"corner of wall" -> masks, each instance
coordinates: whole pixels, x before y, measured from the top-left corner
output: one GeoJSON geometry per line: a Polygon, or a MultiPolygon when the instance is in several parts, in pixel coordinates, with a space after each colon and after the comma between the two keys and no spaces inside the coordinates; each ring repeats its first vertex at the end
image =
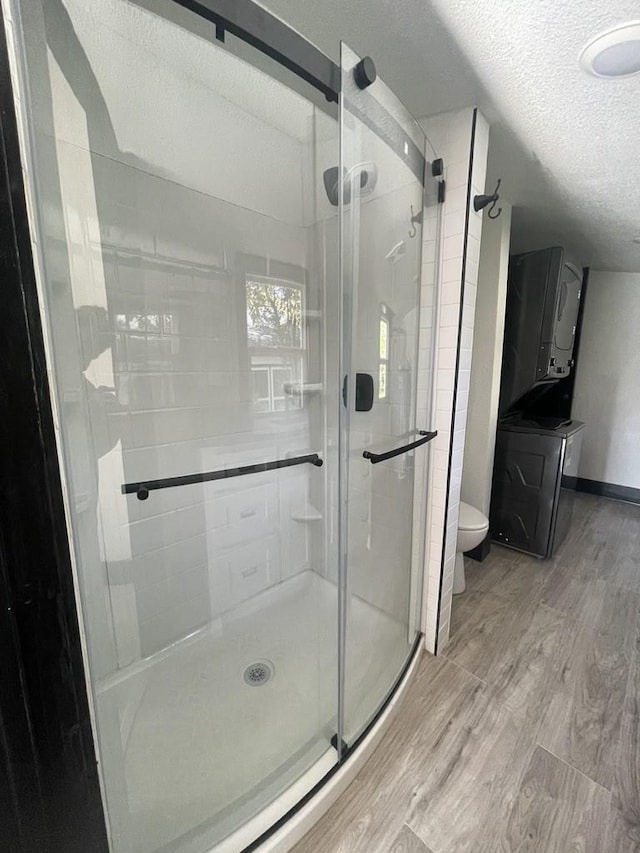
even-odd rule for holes
{"type": "Polygon", "coordinates": [[[489,126],[483,115],[474,107],[422,119],[420,123],[437,153],[444,159],[446,188],[437,266],[437,287],[435,313],[436,335],[432,396],[432,428],[439,432],[431,448],[429,467],[428,505],[429,520],[425,570],[426,590],[422,623],[427,649],[436,653],[448,643],[459,506],[461,489],[465,428],[470,384],[471,358],[482,219],[472,208],[472,195],[484,191],[488,148],[489,126]]]}
{"type": "Polygon", "coordinates": [[[463,468],[462,499],[488,516],[489,512],[499,397],[511,229],[511,204],[501,197],[500,202],[502,213],[498,218],[484,220],[478,274],[477,291],[478,295],[473,338],[473,353],[463,468]]]}

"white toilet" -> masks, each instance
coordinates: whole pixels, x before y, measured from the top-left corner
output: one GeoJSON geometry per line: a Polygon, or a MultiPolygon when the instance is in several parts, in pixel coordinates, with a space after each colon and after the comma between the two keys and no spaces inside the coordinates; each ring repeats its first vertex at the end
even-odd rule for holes
{"type": "Polygon", "coordinates": [[[487,534],[489,527],[489,522],[486,516],[473,506],[461,501],[459,507],[459,516],[453,588],[453,594],[463,593],[466,589],[463,553],[472,549],[481,543],[487,534]]]}

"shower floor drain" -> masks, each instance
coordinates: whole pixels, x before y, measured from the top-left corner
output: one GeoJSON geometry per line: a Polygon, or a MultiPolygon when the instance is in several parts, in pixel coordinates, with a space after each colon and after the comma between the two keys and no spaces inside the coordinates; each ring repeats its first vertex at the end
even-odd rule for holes
{"type": "Polygon", "coordinates": [[[250,686],[261,686],[265,684],[270,680],[274,673],[274,666],[270,661],[264,660],[259,660],[246,667],[243,674],[243,678],[246,684],[250,686]]]}

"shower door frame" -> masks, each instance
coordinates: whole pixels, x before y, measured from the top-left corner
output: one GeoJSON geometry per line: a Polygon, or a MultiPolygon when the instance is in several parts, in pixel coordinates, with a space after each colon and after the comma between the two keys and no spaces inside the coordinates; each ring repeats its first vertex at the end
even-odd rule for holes
{"type": "MultiPolygon", "coordinates": [[[[0,451],[0,482],[5,488],[0,510],[0,638],[7,677],[0,685],[0,783],[8,783],[11,828],[0,825],[0,841],[6,828],[10,853],[35,853],[45,848],[53,853],[109,853],[108,830],[96,759],[97,752],[88,696],[89,682],[85,664],[60,465],[60,454],[50,391],[47,359],[23,174],[24,170],[6,35],[14,25],[3,1],[0,41],[0,132],[3,175],[0,184],[0,261],[4,288],[0,332],[12,369],[0,375],[0,388],[11,417],[4,420],[4,442],[0,451]]],[[[341,85],[341,67],[288,26],[250,0],[172,0],[215,25],[215,37],[223,42],[227,31],[278,62],[324,95],[329,102],[338,102],[341,85]]],[[[305,805],[355,750],[387,708],[420,647],[422,635],[418,633],[405,666],[369,724],[324,778],[246,850],[253,850],[305,805]]],[[[403,148],[404,137],[382,132],[382,138],[417,174],[426,167],[423,152],[403,148]]],[[[361,120],[380,133],[376,117],[362,116],[361,120]]]]}

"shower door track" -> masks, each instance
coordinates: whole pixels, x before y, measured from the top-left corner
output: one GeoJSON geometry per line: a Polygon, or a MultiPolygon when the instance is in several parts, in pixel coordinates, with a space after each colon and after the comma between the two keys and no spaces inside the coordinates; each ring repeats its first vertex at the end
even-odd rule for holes
{"type": "MultiPolygon", "coordinates": [[[[177,4],[214,24],[217,39],[223,43],[226,31],[268,56],[324,94],[328,102],[337,103],[342,92],[342,69],[325,54],[285,23],[255,3],[251,0],[172,0],[177,4]]],[[[360,94],[362,106],[349,102],[349,110],[365,125],[374,131],[404,162],[424,187],[426,177],[426,163],[424,153],[403,130],[392,115],[386,111],[374,96],[363,90],[360,94]]]]}
{"type": "Polygon", "coordinates": [[[324,94],[328,101],[337,102],[341,88],[341,68],[322,52],[282,21],[250,0],[173,0],[179,5],[214,23],[218,40],[223,41],[225,32],[229,32],[270,57],[296,74],[324,94]]]}

